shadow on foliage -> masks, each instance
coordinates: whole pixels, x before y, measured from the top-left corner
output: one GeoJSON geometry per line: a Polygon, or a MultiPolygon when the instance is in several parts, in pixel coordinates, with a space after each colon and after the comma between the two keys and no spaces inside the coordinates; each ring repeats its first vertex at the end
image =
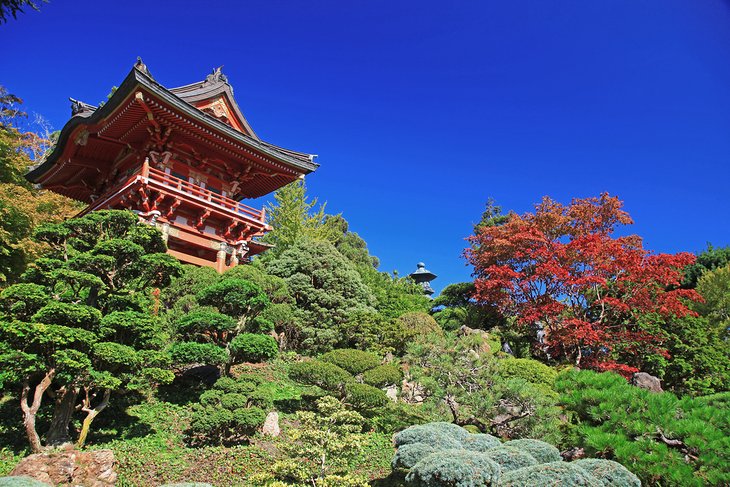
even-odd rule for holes
{"type": "Polygon", "coordinates": [[[182,374],[176,377],[172,384],[158,387],[157,397],[162,401],[178,405],[187,405],[199,402],[199,398],[202,393],[213,386],[220,376],[220,371],[217,367],[211,366],[200,366],[189,369],[182,374]]]}

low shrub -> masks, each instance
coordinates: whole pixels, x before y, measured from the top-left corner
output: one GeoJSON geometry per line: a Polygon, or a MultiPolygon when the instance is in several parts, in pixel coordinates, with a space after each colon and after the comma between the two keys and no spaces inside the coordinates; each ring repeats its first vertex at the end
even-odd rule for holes
{"type": "Polygon", "coordinates": [[[520,378],[534,384],[543,384],[549,387],[553,386],[557,377],[557,372],[552,368],[536,360],[521,358],[508,358],[497,361],[497,373],[504,378],[520,378]]]}
{"type": "Polygon", "coordinates": [[[364,372],[362,378],[364,383],[375,387],[382,388],[391,385],[398,385],[401,383],[402,373],[399,367],[388,364],[383,364],[364,372]]]}
{"type": "Polygon", "coordinates": [[[462,445],[464,449],[474,451],[485,452],[501,445],[502,444],[498,438],[488,434],[474,433],[476,434],[470,434],[462,440],[462,445]]]}
{"type": "Polygon", "coordinates": [[[518,439],[507,442],[503,445],[529,453],[532,456],[540,463],[546,463],[562,461],[559,449],[548,443],[539,440],[529,439],[518,439]]]}
{"type": "Polygon", "coordinates": [[[374,368],[381,364],[382,359],[376,355],[372,353],[354,349],[336,349],[322,355],[319,359],[325,362],[333,364],[347,371],[353,375],[357,375],[374,368]]]}
{"type": "Polygon", "coordinates": [[[394,457],[391,463],[392,469],[410,469],[427,456],[438,451],[438,448],[426,443],[414,443],[402,445],[398,448],[394,457]]]}
{"type": "Polygon", "coordinates": [[[387,404],[389,400],[383,391],[375,387],[366,384],[362,384],[351,382],[346,385],[346,399],[356,410],[373,409],[381,407],[387,404]]]}
{"type": "Polygon", "coordinates": [[[441,449],[457,449],[462,448],[462,436],[455,434],[447,428],[436,426],[440,423],[429,423],[422,425],[418,425],[412,426],[398,433],[394,437],[394,445],[399,448],[403,445],[417,443],[423,443],[432,445],[441,449]]]}
{"type": "Polygon", "coordinates": [[[575,439],[571,442],[574,446],[584,448],[588,455],[614,459],[628,468],[646,484],[683,487],[699,487],[707,485],[730,485],[727,453],[730,449],[730,438],[727,433],[730,428],[730,416],[722,406],[718,408],[707,402],[690,397],[678,398],[669,392],[655,393],[630,385],[624,378],[614,373],[600,373],[584,370],[561,373],[555,385],[564,408],[575,417],[579,426],[574,429],[575,439]],[[662,435],[669,439],[682,441],[682,448],[671,448],[664,442],[662,435]],[[689,463],[686,459],[686,451],[694,457],[689,463]]]}
{"type": "Polygon", "coordinates": [[[309,360],[293,364],[289,367],[289,374],[292,379],[298,382],[308,385],[315,385],[325,390],[341,394],[346,384],[353,382],[354,378],[350,373],[336,365],[331,363],[318,360],[309,360]]]}
{"type": "Polygon", "coordinates": [[[170,355],[174,364],[179,365],[197,364],[206,365],[214,365],[219,366],[225,364],[229,358],[227,350],[218,346],[208,343],[183,342],[173,344],[170,348],[170,355]]]}
{"type": "Polygon", "coordinates": [[[252,333],[244,333],[235,337],[230,343],[229,348],[232,355],[237,361],[250,362],[256,363],[270,360],[276,357],[278,353],[278,345],[276,341],[272,336],[252,333]]]}
{"type": "Polygon", "coordinates": [[[200,396],[199,403],[193,406],[191,422],[187,434],[193,444],[234,444],[244,441],[256,431],[264,422],[266,415],[266,410],[256,406],[252,398],[258,393],[256,380],[240,379],[220,378],[210,390],[206,391],[200,396]]]}
{"type": "Polygon", "coordinates": [[[228,333],[236,329],[237,322],[234,318],[207,308],[200,308],[180,317],[175,323],[177,333],[186,339],[198,340],[203,341],[209,340],[214,343],[219,344],[224,344],[226,340],[223,337],[228,333]]]}
{"type": "Polygon", "coordinates": [[[500,465],[502,473],[538,464],[538,462],[533,456],[526,452],[511,447],[499,446],[490,449],[484,453],[485,455],[493,460],[500,465]]]}
{"type": "Polygon", "coordinates": [[[466,450],[443,450],[429,455],[417,463],[406,476],[406,481],[411,485],[418,487],[453,487],[496,486],[500,478],[501,469],[499,465],[484,453],[474,452],[466,450]]]}
{"type": "Polygon", "coordinates": [[[602,459],[580,459],[571,463],[583,469],[602,482],[605,487],[641,487],[641,480],[622,465],[614,461],[602,459]]]}
{"type": "Polygon", "coordinates": [[[49,484],[42,482],[27,476],[8,476],[6,477],[0,477],[0,487],[49,487],[49,484]]]}
{"type": "Polygon", "coordinates": [[[581,468],[571,463],[561,462],[551,462],[553,463],[539,464],[504,473],[501,478],[499,485],[501,487],[523,487],[527,486],[534,487],[602,487],[602,483],[587,472],[581,468]]]}

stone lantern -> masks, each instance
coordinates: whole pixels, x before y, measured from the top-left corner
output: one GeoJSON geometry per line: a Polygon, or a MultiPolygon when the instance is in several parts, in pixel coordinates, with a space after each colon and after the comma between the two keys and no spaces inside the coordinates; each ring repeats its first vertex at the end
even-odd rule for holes
{"type": "Polygon", "coordinates": [[[431,288],[430,281],[434,280],[437,276],[426,269],[424,262],[419,262],[417,265],[417,270],[408,275],[413,279],[416,283],[420,285],[423,289],[424,294],[431,296],[435,291],[431,288]]]}

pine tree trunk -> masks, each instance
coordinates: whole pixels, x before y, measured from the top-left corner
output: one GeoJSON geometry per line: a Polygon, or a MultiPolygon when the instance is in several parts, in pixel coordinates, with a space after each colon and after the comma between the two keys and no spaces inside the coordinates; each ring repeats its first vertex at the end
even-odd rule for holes
{"type": "Polygon", "coordinates": [[[71,441],[69,429],[69,425],[72,419],[79,391],[78,387],[67,387],[58,392],[58,396],[55,403],[51,424],[46,436],[46,444],[49,446],[57,446],[71,441]]]}
{"type": "Polygon", "coordinates": [[[51,368],[45,375],[39,384],[35,386],[32,403],[28,404],[30,388],[29,378],[26,378],[23,382],[20,405],[23,413],[23,421],[26,432],[31,448],[34,453],[42,452],[43,448],[37,431],[35,422],[37,413],[41,405],[42,399],[45,392],[50,386],[55,375],[55,369],[51,368]]]}
{"type": "Polygon", "coordinates": [[[108,406],[111,390],[107,389],[104,393],[103,399],[99,405],[92,409],[88,407],[83,408],[87,415],[83,422],[82,427],[77,444],[77,448],[82,448],[84,445],[90,429],[91,424],[96,416],[108,406]]]}

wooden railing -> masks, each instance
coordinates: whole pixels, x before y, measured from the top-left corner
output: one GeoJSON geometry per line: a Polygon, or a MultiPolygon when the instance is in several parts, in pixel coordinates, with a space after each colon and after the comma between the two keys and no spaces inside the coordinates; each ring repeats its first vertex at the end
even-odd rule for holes
{"type": "Polygon", "coordinates": [[[230,198],[226,197],[177,177],[171,175],[157,169],[150,167],[145,164],[142,169],[141,173],[142,177],[146,177],[151,181],[170,187],[186,193],[196,198],[216,205],[222,207],[235,213],[241,214],[260,222],[265,223],[265,210],[258,210],[243,204],[230,198]]]}

